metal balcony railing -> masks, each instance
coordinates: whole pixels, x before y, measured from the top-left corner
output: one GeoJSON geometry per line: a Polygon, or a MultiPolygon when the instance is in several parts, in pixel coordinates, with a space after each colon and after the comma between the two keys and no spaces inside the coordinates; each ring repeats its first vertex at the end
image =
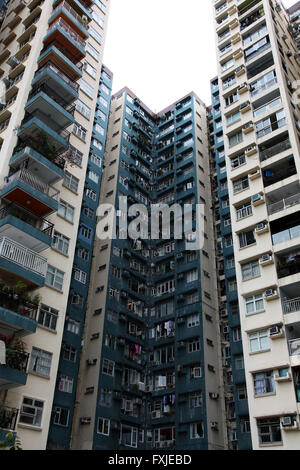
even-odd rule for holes
{"type": "Polygon", "coordinates": [[[16,181],[20,180],[30,185],[34,189],[46,195],[52,199],[58,200],[59,191],[55,188],[39,179],[39,178],[28,170],[23,168],[14,173],[6,178],[5,186],[9,185],[16,181]]]}
{"type": "Polygon", "coordinates": [[[296,312],[300,311],[300,296],[299,298],[289,299],[285,300],[283,303],[283,310],[284,314],[287,314],[296,312]]]}
{"type": "Polygon", "coordinates": [[[44,83],[34,88],[30,93],[28,98],[29,100],[41,92],[45,93],[50,98],[56,103],[60,106],[66,111],[73,116],[74,114],[75,109],[75,105],[68,105],[59,95],[55,93],[53,89],[48,86],[44,83]]]}
{"type": "Polygon", "coordinates": [[[3,406],[1,404],[0,409],[0,428],[12,431],[14,431],[16,427],[16,423],[19,410],[14,408],[3,406]]]}
{"type": "Polygon", "coordinates": [[[0,257],[4,258],[13,262],[19,265],[28,270],[38,274],[44,277],[46,276],[47,268],[47,259],[41,256],[37,253],[10,239],[6,237],[0,237],[0,257]]]}
{"type": "Polygon", "coordinates": [[[57,27],[63,29],[72,40],[72,42],[75,42],[77,46],[82,47],[80,48],[85,49],[86,42],[61,18],[59,18],[48,30],[47,34],[49,34],[57,27]]]}
{"type": "Polygon", "coordinates": [[[0,209],[0,220],[1,220],[10,215],[15,217],[21,220],[35,228],[41,232],[51,237],[52,236],[54,224],[50,222],[46,219],[35,214],[16,203],[12,203],[1,208],[0,209]]]}
{"type": "Polygon", "coordinates": [[[280,153],[292,147],[289,139],[287,139],[265,150],[261,151],[260,151],[259,155],[260,157],[260,161],[262,162],[267,159],[271,158],[271,157],[280,153]]]}
{"type": "Polygon", "coordinates": [[[47,69],[52,71],[63,80],[67,83],[66,84],[73,88],[77,92],[79,88],[79,84],[75,82],[69,78],[56,66],[50,61],[49,60],[46,64],[36,71],[35,76],[47,69]]]}
{"type": "Polygon", "coordinates": [[[70,4],[65,1],[61,2],[56,9],[52,12],[52,16],[53,15],[59,10],[63,7],[66,10],[82,25],[86,27],[86,23],[82,20],[82,16],[77,13],[70,5],[70,4]]]}
{"type": "Polygon", "coordinates": [[[29,318],[35,321],[37,317],[38,305],[22,298],[22,295],[16,294],[13,290],[9,291],[4,290],[3,285],[0,289],[0,306],[4,309],[6,309],[19,314],[27,318],[29,318]]]}
{"type": "Polygon", "coordinates": [[[300,355],[300,338],[296,338],[298,339],[293,339],[288,341],[289,351],[290,356],[299,355],[300,355]]]}
{"type": "Polygon", "coordinates": [[[300,203],[300,193],[299,193],[289,197],[281,200],[272,204],[267,205],[268,213],[270,215],[284,210],[287,208],[291,207],[300,203]]]}

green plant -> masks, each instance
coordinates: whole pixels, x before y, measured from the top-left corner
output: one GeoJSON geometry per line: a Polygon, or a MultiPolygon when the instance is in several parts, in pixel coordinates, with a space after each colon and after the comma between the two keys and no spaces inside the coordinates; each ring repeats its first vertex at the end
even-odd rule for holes
{"type": "Polygon", "coordinates": [[[11,432],[9,432],[5,435],[5,439],[4,441],[0,441],[0,447],[1,449],[16,450],[22,450],[21,446],[21,442],[20,439],[11,432]]]}
{"type": "Polygon", "coordinates": [[[40,294],[37,294],[33,297],[32,302],[33,303],[37,305],[39,305],[40,301],[41,303],[42,298],[40,294]]]}
{"type": "Polygon", "coordinates": [[[5,284],[2,288],[2,291],[6,293],[10,292],[10,286],[6,285],[5,284]]]}
{"type": "Polygon", "coordinates": [[[20,294],[25,293],[23,292],[27,289],[27,285],[21,281],[20,280],[15,284],[13,290],[14,288],[15,293],[20,294]]]}

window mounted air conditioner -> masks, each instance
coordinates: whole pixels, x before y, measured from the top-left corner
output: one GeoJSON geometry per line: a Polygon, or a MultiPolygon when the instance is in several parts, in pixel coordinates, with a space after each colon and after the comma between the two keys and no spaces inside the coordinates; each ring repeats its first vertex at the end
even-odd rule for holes
{"type": "Polygon", "coordinates": [[[270,328],[269,333],[270,337],[281,336],[283,336],[283,330],[281,326],[279,325],[275,325],[270,328]]]}
{"type": "Polygon", "coordinates": [[[212,421],[211,424],[211,429],[216,429],[214,430],[218,429],[218,422],[214,421],[212,421]]]}
{"type": "Polygon", "coordinates": [[[156,411],[152,412],[152,419],[157,419],[161,418],[161,411],[156,411]]]}
{"type": "Polygon", "coordinates": [[[266,300],[271,300],[275,298],[278,298],[278,293],[276,289],[267,289],[265,292],[265,296],[266,300]]]}
{"type": "Polygon", "coordinates": [[[296,416],[284,416],[281,420],[281,426],[287,430],[298,430],[299,428],[299,427],[296,416]]]}
{"type": "Polygon", "coordinates": [[[264,233],[270,230],[269,229],[268,223],[264,222],[260,222],[262,223],[259,223],[255,229],[255,232],[258,234],[264,233]]]}
{"type": "Polygon", "coordinates": [[[212,399],[217,400],[219,398],[219,394],[215,393],[209,393],[209,397],[212,399]]]}
{"type": "Polygon", "coordinates": [[[259,261],[260,265],[268,265],[273,263],[273,258],[272,254],[264,254],[260,259],[259,261]]]}

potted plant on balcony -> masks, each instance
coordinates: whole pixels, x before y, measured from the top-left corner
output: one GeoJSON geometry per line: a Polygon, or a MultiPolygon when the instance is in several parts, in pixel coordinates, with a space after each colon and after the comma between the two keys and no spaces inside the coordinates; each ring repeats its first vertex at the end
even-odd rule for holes
{"type": "Polygon", "coordinates": [[[27,285],[21,281],[20,280],[14,285],[13,289],[14,293],[13,298],[16,300],[20,298],[22,298],[22,296],[26,290],[27,289],[27,285]]]}
{"type": "Polygon", "coordinates": [[[26,364],[25,359],[25,344],[21,339],[16,337],[17,338],[11,338],[7,345],[6,356],[6,363],[8,367],[22,371],[25,371],[26,364]]]}

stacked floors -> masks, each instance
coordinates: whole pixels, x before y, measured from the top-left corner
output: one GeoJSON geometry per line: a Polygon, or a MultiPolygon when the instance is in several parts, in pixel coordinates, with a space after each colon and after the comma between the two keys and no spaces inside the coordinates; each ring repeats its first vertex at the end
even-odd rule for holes
{"type": "Polygon", "coordinates": [[[72,0],[48,2],[32,0],[26,3],[14,0],[8,3],[0,34],[0,74],[6,88],[3,92],[0,114],[1,180],[0,256],[1,300],[0,325],[2,355],[0,369],[0,421],[1,437],[9,430],[17,433],[23,449],[45,449],[50,421],[68,300],[78,228],[81,215],[80,207],[84,196],[85,175],[89,174],[89,153],[101,71],[98,66],[101,61],[108,3],[72,0]]]}
{"type": "Polygon", "coordinates": [[[254,449],[295,449],[299,448],[299,304],[299,292],[300,280],[298,265],[299,251],[299,169],[299,108],[294,93],[295,83],[299,78],[299,65],[295,38],[291,31],[291,21],[281,2],[254,1],[214,1],[219,72],[220,100],[222,114],[227,177],[242,339],[244,355],[239,366],[245,369],[252,441],[254,449]]]}
{"type": "Polygon", "coordinates": [[[126,87],[112,98],[105,163],[101,189],[98,226],[95,244],[83,350],[76,399],[78,403],[74,419],[72,445],[76,449],[223,449],[227,446],[226,439],[222,383],[216,275],[213,267],[215,258],[209,175],[209,163],[207,133],[207,109],[193,92],[156,116],[126,87]],[[170,233],[163,238],[159,229],[154,237],[147,220],[153,204],[164,204],[168,210],[176,202],[180,208],[187,203],[192,222],[187,238],[177,239],[175,232],[180,223],[180,213],[171,213],[170,233]],[[193,250],[197,203],[204,207],[200,222],[203,241],[200,250],[193,250]],[[129,223],[133,224],[138,214],[143,214],[136,227],[138,234],[127,237],[127,209],[129,223]],[[143,208],[137,209],[134,204],[140,204],[143,208]]]}

